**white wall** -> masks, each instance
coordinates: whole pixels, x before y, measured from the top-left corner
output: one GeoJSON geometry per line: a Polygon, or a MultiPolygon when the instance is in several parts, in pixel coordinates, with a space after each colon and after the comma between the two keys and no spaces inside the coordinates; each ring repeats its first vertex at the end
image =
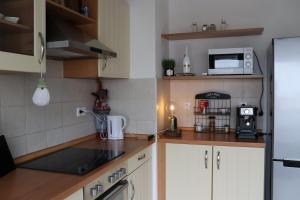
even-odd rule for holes
{"type": "Polygon", "coordinates": [[[130,0],[130,37],[131,59],[131,67],[130,78],[155,78],[155,16],[155,0],[130,0]]]}
{"type": "Polygon", "coordinates": [[[156,50],[156,77],[161,78],[162,76],[162,68],[161,63],[162,59],[168,58],[169,56],[169,52],[168,41],[162,39],[161,36],[162,33],[169,32],[169,24],[168,17],[169,13],[168,0],[156,0],[156,50]]]}
{"type": "MultiPolygon", "coordinates": [[[[264,73],[266,68],[266,52],[268,47],[271,43],[271,39],[274,37],[293,36],[300,35],[300,16],[299,12],[300,4],[300,0],[221,0],[169,0],[169,28],[170,32],[189,32],[191,29],[191,25],[194,21],[201,25],[214,23],[219,26],[222,16],[226,19],[230,28],[240,28],[262,26],[265,28],[263,35],[259,36],[224,38],[219,38],[179,41],[173,41],[169,43],[169,55],[176,60],[177,67],[176,71],[182,72],[182,60],[186,44],[190,47],[190,55],[193,68],[193,72],[198,73],[207,72],[208,61],[207,56],[207,49],[212,48],[241,47],[246,46],[252,46],[257,53],[261,63],[264,73]]],[[[266,128],[266,117],[264,117],[264,128],[266,128]]],[[[266,98],[264,98],[264,106],[266,109],[266,98]]],[[[255,71],[258,72],[257,66],[255,71]]]]}

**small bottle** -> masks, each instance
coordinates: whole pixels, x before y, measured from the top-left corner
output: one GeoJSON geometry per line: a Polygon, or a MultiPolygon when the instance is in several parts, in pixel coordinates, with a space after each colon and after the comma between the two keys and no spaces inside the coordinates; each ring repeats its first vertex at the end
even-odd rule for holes
{"type": "Polygon", "coordinates": [[[215,131],[215,116],[209,116],[209,124],[208,128],[209,132],[214,133],[215,131]]]}
{"type": "Polygon", "coordinates": [[[192,32],[198,32],[198,26],[197,22],[193,22],[192,25],[192,32]]]}
{"type": "Polygon", "coordinates": [[[183,65],[183,72],[184,74],[188,74],[191,73],[191,64],[190,59],[188,53],[188,48],[186,45],[185,56],[184,54],[183,65]]]}
{"type": "Polygon", "coordinates": [[[202,27],[202,31],[207,31],[208,29],[208,25],[206,24],[205,23],[202,27]]]}
{"type": "Polygon", "coordinates": [[[226,30],[228,26],[227,22],[226,21],[224,18],[221,19],[220,30],[226,30]]]}

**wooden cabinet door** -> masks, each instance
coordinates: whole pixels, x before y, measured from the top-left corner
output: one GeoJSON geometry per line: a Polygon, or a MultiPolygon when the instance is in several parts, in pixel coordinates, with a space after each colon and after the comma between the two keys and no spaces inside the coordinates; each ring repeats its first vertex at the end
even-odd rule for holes
{"type": "Polygon", "coordinates": [[[128,195],[128,199],[131,200],[151,200],[152,198],[152,174],[151,159],[147,161],[128,176],[129,188],[128,195]]]}
{"type": "Polygon", "coordinates": [[[46,53],[45,29],[45,0],[21,0],[17,1],[0,1],[0,7],[2,12],[9,16],[16,16],[20,17],[19,22],[16,24],[8,22],[0,18],[0,70],[6,71],[25,72],[40,72],[41,66],[44,72],[45,70],[45,57],[46,53]],[[42,51],[42,44],[44,45],[43,52],[42,51]]]}
{"type": "Polygon", "coordinates": [[[213,162],[213,200],[264,200],[264,148],[257,148],[235,147],[228,147],[216,146],[213,150],[214,159],[213,162]]]}
{"type": "Polygon", "coordinates": [[[166,144],[166,200],[181,200],[185,199],[190,200],[211,200],[212,182],[212,146],[202,145],[174,144],[166,144]]]}
{"type": "Polygon", "coordinates": [[[130,68],[130,45],[129,41],[130,35],[129,36],[130,26],[129,5],[127,1],[123,0],[99,0],[98,7],[98,30],[99,40],[103,43],[108,47],[117,53],[117,58],[108,58],[105,66],[104,60],[99,60],[98,71],[99,77],[120,78],[129,78],[130,68]]]}
{"type": "Polygon", "coordinates": [[[79,190],[68,197],[63,200],[83,200],[83,189],[81,189],[79,190]]]}

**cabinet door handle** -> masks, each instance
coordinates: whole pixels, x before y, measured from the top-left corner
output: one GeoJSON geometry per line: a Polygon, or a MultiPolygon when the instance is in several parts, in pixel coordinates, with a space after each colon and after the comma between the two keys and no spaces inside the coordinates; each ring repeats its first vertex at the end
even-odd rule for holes
{"type": "Polygon", "coordinates": [[[106,71],[105,70],[107,66],[107,58],[106,55],[103,59],[102,71],[106,71]]]}
{"type": "Polygon", "coordinates": [[[217,169],[220,170],[220,160],[221,162],[220,156],[220,152],[218,150],[217,155],[217,169]]]}
{"type": "Polygon", "coordinates": [[[138,157],[138,161],[143,160],[146,156],[145,152],[144,154],[143,154],[138,157]]]}
{"type": "Polygon", "coordinates": [[[132,180],[130,180],[131,188],[132,186],[132,191],[131,200],[134,200],[135,194],[135,188],[134,184],[132,180]]]}
{"type": "Polygon", "coordinates": [[[206,149],[205,154],[205,167],[207,170],[208,166],[208,151],[206,149]]]}
{"type": "Polygon", "coordinates": [[[45,41],[43,36],[41,32],[39,32],[38,35],[40,39],[41,44],[40,53],[39,63],[40,65],[43,61],[45,54],[45,41]]]}

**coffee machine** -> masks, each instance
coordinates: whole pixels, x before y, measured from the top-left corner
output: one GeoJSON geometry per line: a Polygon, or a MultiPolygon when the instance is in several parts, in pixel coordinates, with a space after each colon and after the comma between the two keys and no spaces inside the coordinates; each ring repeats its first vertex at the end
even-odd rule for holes
{"type": "Polygon", "coordinates": [[[256,128],[257,124],[257,107],[253,106],[249,106],[244,104],[239,107],[237,107],[236,126],[236,136],[241,139],[257,139],[257,132],[256,128]]]}

